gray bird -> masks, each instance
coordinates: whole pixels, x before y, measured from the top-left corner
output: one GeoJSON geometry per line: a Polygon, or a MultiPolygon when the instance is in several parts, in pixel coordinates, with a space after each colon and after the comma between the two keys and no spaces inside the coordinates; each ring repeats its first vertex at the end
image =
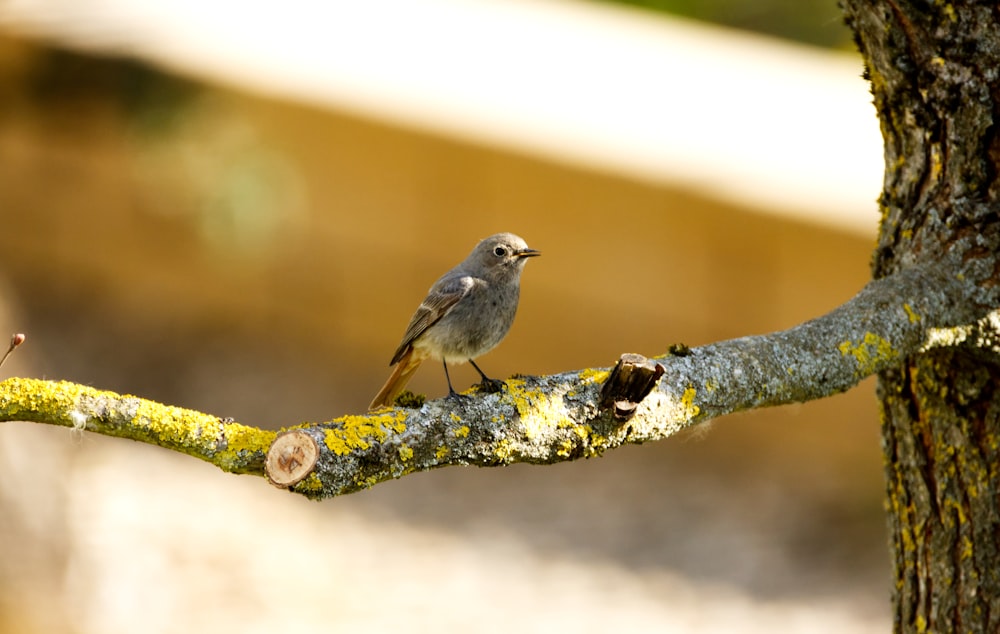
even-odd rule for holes
{"type": "Polygon", "coordinates": [[[511,233],[500,233],[481,240],[466,259],[435,282],[411,319],[403,337],[390,362],[395,368],[387,381],[370,404],[369,410],[391,405],[422,362],[427,358],[442,359],[450,396],[456,395],[450,381],[447,365],[468,362],[481,374],[483,388],[496,391],[502,387],[502,382],[488,378],[473,360],[491,350],[503,340],[513,323],[519,300],[519,281],[527,258],[540,255],[539,251],[529,248],[523,239],[511,233]]]}

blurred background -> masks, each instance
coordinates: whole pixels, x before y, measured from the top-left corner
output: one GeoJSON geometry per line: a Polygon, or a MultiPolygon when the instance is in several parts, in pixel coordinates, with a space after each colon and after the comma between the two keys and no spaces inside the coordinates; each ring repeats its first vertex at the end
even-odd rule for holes
{"type": "MultiPolygon", "coordinates": [[[[413,311],[432,282],[489,233],[515,231],[544,254],[525,269],[519,316],[507,340],[479,364],[494,377],[611,365],[624,352],[659,355],[675,342],[691,345],[786,328],[842,304],[866,282],[883,167],[877,119],[834,2],[469,0],[282,1],[4,0],[0,10],[0,332],[26,332],[27,340],[0,373],[80,382],[272,428],[362,411],[389,372],[388,361],[413,311]]],[[[155,447],[25,423],[0,424],[0,632],[415,631],[883,632],[890,628],[878,423],[871,381],[846,394],[814,403],[729,417],[670,441],[616,450],[601,458],[548,467],[450,468],[404,478],[352,496],[314,503],[155,447]]],[[[447,391],[439,366],[421,368],[410,387],[435,399],[447,391]]],[[[464,367],[452,373],[463,389],[477,377],[464,367]]]]}

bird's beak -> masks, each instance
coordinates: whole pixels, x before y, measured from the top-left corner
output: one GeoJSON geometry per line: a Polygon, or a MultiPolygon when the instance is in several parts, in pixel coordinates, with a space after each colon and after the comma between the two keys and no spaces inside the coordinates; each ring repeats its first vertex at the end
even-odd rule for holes
{"type": "Polygon", "coordinates": [[[534,249],[526,248],[515,253],[518,258],[522,258],[540,256],[541,252],[534,249]]]}

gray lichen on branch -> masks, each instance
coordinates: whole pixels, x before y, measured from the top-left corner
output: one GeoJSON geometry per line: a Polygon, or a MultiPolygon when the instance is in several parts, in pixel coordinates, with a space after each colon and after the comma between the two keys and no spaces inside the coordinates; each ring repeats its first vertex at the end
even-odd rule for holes
{"type": "MultiPolygon", "coordinates": [[[[989,311],[976,306],[969,282],[936,266],[910,268],[873,282],[846,303],[826,315],[781,332],[724,341],[636,363],[656,375],[634,395],[653,390],[633,406],[629,416],[617,416],[600,394],[610,369],[589,369],[546,376],[508,378],[501,393],[429,401],[417,408],[386,408],[366,415],[348,415],[323,423],[306,423],[281,431],[282,444],[274,445],[271,460],[283,473],[268,473],[271,482],[316,499],[348,493],[410,473],[451,465],[495,466],[521,462],[544,464],[595,456],[626,443],[641,443],[666,438],[691,425],[736,411],[811,400],[844,391],[866,377],[920,352],[932,330],[978,323],[989,311]]],[[[264,475],[267,455],[280,432],[253,428],[208,415],[70,383],[13,378],[0,383],[0,421],[25,420],[67,426],[159,445],[206,460],[229,472],[264,475]]]]}

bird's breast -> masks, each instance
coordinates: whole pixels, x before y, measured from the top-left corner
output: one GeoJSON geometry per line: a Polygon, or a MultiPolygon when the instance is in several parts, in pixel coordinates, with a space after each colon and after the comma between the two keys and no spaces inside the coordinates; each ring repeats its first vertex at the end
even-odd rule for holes
{"type": "Polygon", "coordinates": [[[464,297],[444,316],[424,333],[419,343],[414,343],[420,347],[426,347],[433,356],[442,358],[450,362],[463,362],[486,353],[502,341],[511,327],[517,308],[519,297],[519,288],[515,284],[501,287],[493,286],[477,287],[464,297]]]}

